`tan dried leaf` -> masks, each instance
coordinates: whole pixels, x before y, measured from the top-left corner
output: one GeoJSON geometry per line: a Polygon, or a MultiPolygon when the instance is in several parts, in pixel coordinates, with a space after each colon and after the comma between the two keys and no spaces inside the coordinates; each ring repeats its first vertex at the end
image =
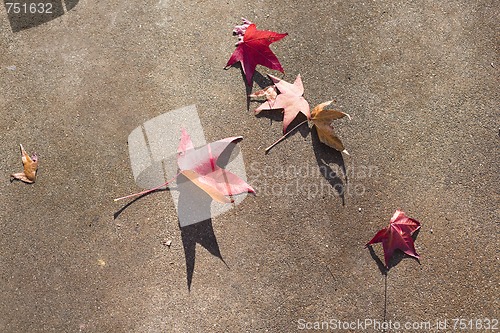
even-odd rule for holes
{"type": "Polygon", "coordinates": [[[318,135],[319,140],[323,143],[337,150],[345,153],[349,155],[342,142],[335,133],[332,125],[332,121],[338,119],[342,118],[346,115],[350,120],[351,118],[349,115],[343,112],[331,109],[324,109],[334,101],[328,101],[318,105],[312,110],[311,115],[311,119],[316,127],[318,135]]]}
{"type": "Polygon", "coordinates": [[[33,153],[31,157],[27,154],[23,147],[21,143],[20,146],[24,171],[20,173],[15,173],[10,175],[15,179],[20,180],[27,183],[34,183],[36,179],[36,174],[38,166],[38,157],[36,153],[33,153]]]}

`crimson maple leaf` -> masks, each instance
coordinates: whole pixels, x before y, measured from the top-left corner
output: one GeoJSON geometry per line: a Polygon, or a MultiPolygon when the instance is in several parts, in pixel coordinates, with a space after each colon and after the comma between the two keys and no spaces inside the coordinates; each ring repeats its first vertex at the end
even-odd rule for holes
{"type": "Polygon", "coordinates": [[[268,87],[261,91],[256,92],[251,96],[266,96],[267,100],[255,110],[256,115],[263,110],[282,109],[284,114],[283,125],[283,132],[285,133],[289,125],[297,116],[301,111],[309,120],[311,115],[309,103],[302,97],[304,90],[300,74],[296,78],[293,84],[291,84],[277,77],[267,74],[274,81],[274,86],[279,90],[280,94],[277,95],[272,92],[272,88],[268,87]]]}
{"type": "Polygon", "coordinates": [[[243,19],[244,23],[242,26],[237,26],[234,31],[239,37],[236,49],[231,56],[226,65],[226,69],[238,62],[241,62],[242,68],[245,75],[247,84],[252,86],[252,80],[256,66],[260,64],[269,68],[283,72],[284,71],[276,55],[270,50],[269,45],[274,42],[278,41],[288,35],[287,33],[280,34],[272,31],[262,30],[257,30],[256,25],[247,20],[243,19]]]}
{"type": "Polygon", "coordinates": [[[148,193],[164,187],[174,180],[181,174],[187,178],[197,186],[204,191],[213,199],[219,202],[226,203],[233,202],[232,196],[244,193],[255,193],[255,190],[242,179],[236,175],[218,165],[218,160],[220,156],[230,145],[242,140],[242,136],[230,137],[207,144],[197,149],[194,148],[191,138],[184,128],[182,130],[181,139],[178,147],[177,156],[177,161],[179,172],[174,178],[163,184],[147,190],[115,199],[116,201],[148,193]]]}
{"type": "Polygon", "coordinates": [[[419,256],[415,250],[414,243],[412,236],[414,232],[420,228],[420,223],[414,219],[407,217],[403,211],[397,210],[396,211],[390,221],[390,225],[380,231],[365,245],[367,246],[376,243],[382,242],[384,253],[385,264],[388,269],[389,267],[389,261],[396,249],[398,249],[409,255],[419,259],[419,256]]]}

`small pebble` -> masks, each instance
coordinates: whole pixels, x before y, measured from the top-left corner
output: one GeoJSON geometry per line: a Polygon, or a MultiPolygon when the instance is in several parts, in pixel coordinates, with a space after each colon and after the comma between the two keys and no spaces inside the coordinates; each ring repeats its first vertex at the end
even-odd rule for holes
{"type": "Polygon", "coordinates": [[[361,212],[362,208],[360,207],[359,206],[358,211],[361,212]]]}

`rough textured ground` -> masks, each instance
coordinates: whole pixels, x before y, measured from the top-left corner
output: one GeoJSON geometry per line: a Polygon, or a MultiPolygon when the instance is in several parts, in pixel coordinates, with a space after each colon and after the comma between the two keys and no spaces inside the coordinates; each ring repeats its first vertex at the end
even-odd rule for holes
{"type": "MultiPolygon", "coordinates": [[[[226,1],[78,1],[65,4],[72,9],[45,22],[19,22],[0,7],[0,175],[0,332],[289,332],[299,330],[299,322],[375,320],[405,323],[428,321],[448,320],[448,332],[453,328],[452,318],[476,319],[499,318],[499,197],[498,28],[499,4],[494,1],[226,1]],[[154,116],[195,103],[208,141],[243,134],[242,148],[249,182],[260,192],[224,214],[184,231],[179,228],[174,205],[168,193],[160,192],[142,198],[120,212],[127,202],[114,203],[112,199],[138,190],[129,165],[127,138],[132,130],[154,116]],[[283,123],[264,117],[255,118],[247,109],[246,89],[239,68],[222,70],[235,45],[231,31],[242,15],[257,23],[259,28],[290,33],[285,39],[272,45],[287,73],[285,78],[291,82],[299,72],[303,79],[306,97],[312,105],[335,97],[339,108],[354,118],[335,122],[339,133],[351,154],[344,157],[318,143],[313,134],[297,133],[266,155],[262,149],[279,137],[283,123]],[[379,267],[384,258],[379,244],[371,252],[363,246],[399,207],[423,223],[415,244],[422,262],[396,255],[387,274],[379,267]],[[21,171],[19,143],[40,155],[39,178],[34,186],[9,181],[9,173],[21,171]],[[344,163],[348,178],[331,174],[344,163]],[[332,168],[326,178],[319,171],[324,162],[332,168]],[[344,185],[343,197],[335,190],[344,185]],[[162,242],[172,240],[170,249],[162,242]],[[190,292],[187,283],[192,272],[190,292]]],[[[268,69],[258,66],[260,84],[268,69]]]]}

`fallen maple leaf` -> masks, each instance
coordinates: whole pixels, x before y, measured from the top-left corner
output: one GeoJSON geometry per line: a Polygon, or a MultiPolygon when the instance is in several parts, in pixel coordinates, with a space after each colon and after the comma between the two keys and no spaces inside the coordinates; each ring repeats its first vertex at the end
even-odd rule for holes
{"type": "Polygon", "coordinates": [[[179,172],[174,178],[159,186],[137,193],[116,199],[114,201],[145,194],[154,191],[167,185],[173,181],[181,174],[183,175],[205,192],[213,199],[219,202],[226,203],[233,202],[232,196],[243,193],[255,193],[254,189],[238,176],[223,168],[217,164],[220,155],[225,151],[227,147],[235,142],[242,140],[241,136],[222,139],[195,149],[188,133],[182,128],[181,139],[178,148],[177,157],[177,161],[179,172]]]}
{"type": "Polygon", "coordinates": [[[283,72],[284,71],[276,55],[270,50],[269,45],[274,42],[278,41],[288,35],[287,33],[280,34],[272,31],[262,30],[257,30],[256,25],[245,19],[243,19],[244,24],[241,26],[236,26],[234,32],[239,38],[236,49],[231,56],[226,65],[226,69],[238,62],[241,62],[242,68],[245,75],[247,84],[252,86],[252,80],[256,66],[260,64],[269,68],[283,72]]]}
{"type": "Polygon", "coordinates": [[[34,183],[36,179],[36,174],[38,166],[38,157],[36,153],[33,153],[31,157],[27,154],[23,147],[21,143],[20,146],[24,171],[20,173],[16,173],[9,175],[15,179],[20,180],[27,183],[34,183]]]}
{"type": "Polygon", "coordinates": [[[229,137],[206,145],[198,149],[194,149],[190,137],[186,131],[182,129],[181,141],[179,145],[178,154],[178,165],[181,173],[209,195],[216,201],[228,203],[235,201],[226,197],[244,193],[255,193],[254,189],[242,179],[229,171],[222,168],[216,163],[220,155],[231,143],[241,140],[242,136],[236,137],[229,137]]]}
{"type": "Polygon", "coordinates": [[[414,243],[412,236],[414,232],[420,228],[420,223],[412,218],[407,217],[403,211],[396,210],[387,227],[379,231],[366,245],[367,246],[376,243],[382,242],[384,253],[385,264],[388,269],[389,267],[389,261],[396,249],[398,249],[409,255],[419,259],[419,256],[415,250],[414,243]]]}
{"type": "Polygon", "coordinates": [[[285,133],[290,123],[296,118],[299,113],[303,113],[307,119],[310,119],[310,106],[303,96],[304,90],[300,74],[296,78],[293,84],[287,82],[272,75],[267,75],[273,80],[275,87],[280,91],[277,95],[273,93],[273,88],[268,87],[261,91],[256,92],[253,96],[266,96],[267,100],[254,111],[257,114],[264,110],[282,109],[284,114],[283,125],[283,132],[285,133]]]}
{"type": "Polygon", "coordinates": [[[314,107],[311,113],[311,119],[313,123],[316,127],[319,140],[323,143],[337,150],[345,153],[349,155],[343,144],[340,139],[335,133],[332,125],[332,121],[338,119],[342,118],[346,116],[350,119],[352,118],[346,113],[339,111],[331,109],[325,109],[325,107],[334,101],[328,101],[318,105],[314,107]]]}

